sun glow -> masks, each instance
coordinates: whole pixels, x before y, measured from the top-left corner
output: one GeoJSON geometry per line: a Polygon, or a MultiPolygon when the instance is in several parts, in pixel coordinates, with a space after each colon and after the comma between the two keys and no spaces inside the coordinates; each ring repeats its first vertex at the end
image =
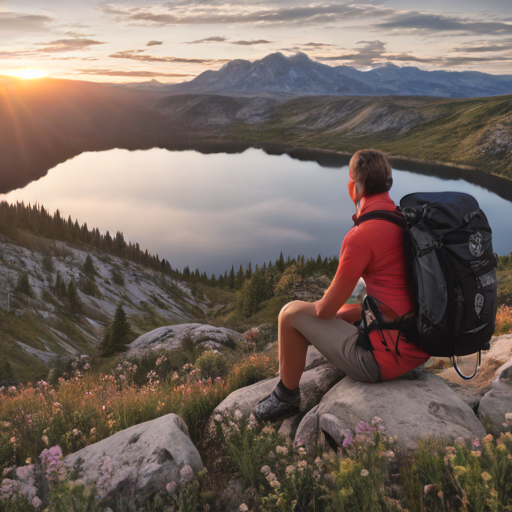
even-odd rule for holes
{"type": "Polygon", "coordinates": [[[22,69],[10,72],[9,75],[24,79],[31,79],[42,78],[46,76],[45,72],[39,69],[29,68],[25,68],[27,69],[22,69]]]}

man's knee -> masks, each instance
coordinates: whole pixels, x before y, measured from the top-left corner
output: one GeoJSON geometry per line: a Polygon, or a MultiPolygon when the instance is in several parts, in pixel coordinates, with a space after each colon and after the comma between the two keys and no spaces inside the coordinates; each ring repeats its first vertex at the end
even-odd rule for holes
{"type": "Polygon", "coordinates": [[[299,311],[299,306],[301,302],[301,301],[296,300],[288,303],[282,308],[279,314],[278,320],[281,322],[288,320],[291,316],[299,311]]]}

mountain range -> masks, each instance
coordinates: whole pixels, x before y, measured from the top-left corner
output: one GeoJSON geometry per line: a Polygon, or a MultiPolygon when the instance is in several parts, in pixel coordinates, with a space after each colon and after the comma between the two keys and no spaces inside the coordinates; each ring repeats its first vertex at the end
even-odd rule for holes
{"type": "Polygon", "coordinates": [[[425,71],[415,67],[401,67],[388,63],[364,72],[348,66],[330,66],[313,60],[300,52],[288,57],[280,53],[273,53],[253,62],[241,59],[230,61],[217,71],[207,70],[190,81],[177,84],[161,84],[154,80],[137,84],[136,87],[163,93],[260,95],[265,93],[272,95],[322,95],[371,96],[392,95],[444,97],[449,98],[480,97],[512,94],[512,75],[494,75],[473,71],[425,71]]]}

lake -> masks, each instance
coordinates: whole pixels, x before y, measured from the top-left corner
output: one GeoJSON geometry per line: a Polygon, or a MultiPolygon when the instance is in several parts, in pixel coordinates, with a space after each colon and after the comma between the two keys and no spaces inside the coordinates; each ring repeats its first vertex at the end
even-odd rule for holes
{"type": "MultiPolygon", "coordinates": [[[[47,175],[25,187],[0,196],[1,200],[43,204],[52,214],[57,208],[66,219],[68,215],[91,228],[98,227],[102,233],[122,231],[127,241],[138,242],[141,248],[168,260],[173,268],[190,268],[217,274],[250,262],[254,265],[276,259],[282,250],[284,256],[338,256],[343,237],[352,226],[351,217],[356,210],[347,192],[348,157],[325,153],[292,152],[293,159],[287,153],[250,148],[235,154],[205,154],[191,150],[175,151],[155,148],[144,151],[130,151],[118,149],[101,152],[84,153],[51,169],[47,175]]],[[[411,192],[452,190],[473,194],[489,219],[494,235],[494,249],[500,256],[512,252],[512,182],[480,173],[402,161],[393,163],[394,182],[390,195],[398,203],[401,197],[411,192]]]]}

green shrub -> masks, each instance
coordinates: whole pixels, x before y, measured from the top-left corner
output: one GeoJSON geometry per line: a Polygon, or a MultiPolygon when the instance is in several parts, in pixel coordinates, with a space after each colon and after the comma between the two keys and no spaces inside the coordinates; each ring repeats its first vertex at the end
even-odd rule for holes
{"type": "Polygon", "coordinates": [[[29,280],[28,275],[25,271],[19,276],[16,288],[16,293],[24,295],[30,297],[34,297],[34,294],[31,286],[29,280]]]}
{"type": "Polygon", "coordinates": [[[52,274],[54,270],[53,260],[51,255],[47,254],[46,253],[43,257],[42,264],[43,268],[48,274],[52,274]]]}
{"type": "Polygon", "coordinates": [[[95,280],[88,277],[87,277],[83,279],[82,279],[80,284],[80,288],[82,292],[86,295],[94,297],[98,297],[102,296],[96,284],[95,280]]]}
{"type": "Polygon", "coordinates": [[[227,375],[229,367],[226,357],[220,353],[213,351],[207,351],[196,360],[195,364],[200,371],[203,378],[211,378],[212,380],[218,377],[224,377],[227,375]]]}
{"type": "Polygon", "coordinates": [[[113,283],[119,286],[124,286],[125,282],[124,278],[122,274],[118,269],[114,268],[111,273],[111,276],[113,283]]]}

